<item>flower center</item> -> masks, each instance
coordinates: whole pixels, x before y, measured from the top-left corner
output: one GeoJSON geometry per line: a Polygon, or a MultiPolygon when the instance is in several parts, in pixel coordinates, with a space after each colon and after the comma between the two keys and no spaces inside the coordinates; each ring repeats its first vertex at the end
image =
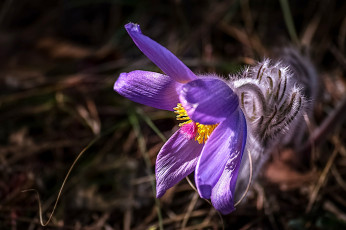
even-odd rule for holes
{"type": "Polygon", "coordinates": [[[192,121],[189,117],[186,111],[181,104],[182,103],[178,103],[176,108],[175,106],[174,111],[175,114],[176,112],[176,119],[179,121],[183,121],[183,122],[179,124],[180,130],[180,132],[184,134],[188,139],[192,139],[194,138],[199,144],[203,144],[207,141],[211,134],[218,125],[219,124],[209,125],[204,125],[197,122],[192,121]]]}

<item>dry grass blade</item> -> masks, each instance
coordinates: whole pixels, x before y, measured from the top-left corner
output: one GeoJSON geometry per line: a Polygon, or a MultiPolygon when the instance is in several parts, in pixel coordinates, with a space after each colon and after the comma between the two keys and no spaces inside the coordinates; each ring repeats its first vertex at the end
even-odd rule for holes
{"type": "MultiPolygon", "coordinates": [[[[187,181],[194,191],[198,194],[198,192],[196,188],[188,177],[185,177],[187,181]]],[[[220,212],[217,211],[217,213],[220,219],[221,223],[222,229],[224,229],[224,224],[222,214],[221,216],[220,212]]],[[[209,200],[205,199],[202,200],[204,200],[211,206],[214,208],[212,204],[209,200]]]]}
{"type": "Polygon", "coordinates": [[[63,181],[59,191],[55,202],[51,213],[50,214],[46,222],[43,221],[43,217],[41,201],[38,191],[34,189],[29,189],[21,191],[24,192],[32,192],[32,191],[36,193],[36,197],[38,202],[39,211],[39,215],[40,223],[42,226],[47,226],[51,220],[54,214],[56,208],[59,201],[64,187],[72,171],[72,170],[78,161],[85,152],[86,151],[100,138],[98,137],[97,137],[89,143],[78,155],[72,164],[67,173],[63,181]]]}
{"type": "Polygon", "coordinates": [[[186,214],[181,225],[181,228],[184,229],[185,229],[187,223],[196,204],[199,197],[198,193],[194,193],[187,210],[186,213],[186,214]]]}
{"type": "Polygon", "coordinates": [[[284,16],[285,22],[289,33],[292,41],[296,44],[298,45],[299,44],[299,40],[295,29],[294,23],[289,5],[288,1],[286,0],[279,0],[284,16]]]}
{"type": "MultiPolygon", "coordinates": [[[[134,112],[129,114],[129,119],[138,140],[138,142],[139,148],[142,154],[145,161],[146,166],[150,177],[153,173],[151,171],[151,164],[150,159],[146,150],[146,142],[142,134],[137,116],[134,112]]],[[[159,222],[159,226],[160,230],[163,230],[162,216],[160,207],[160,203],[158,199],[155,199],[155,203],[157,211],[157,214],[159,222]]],[[[156,196],[156,191],[155,182],[151,180],[151,184],[154,197],[156,196]]]]}
{"type": "Polygon", "coordinates": [[[313,146],[313,144],[320,144],[324,142],[328,136],[338,125],[343,123],[346,118],[344,115],[346,111],[346,98],[345,96],[342,100],[333,111],[323,122],[319,127],[315,129],[313,133],[311,135],[309,140],[304,144],[302,148],[298,150],[298,155],[300,155],[310,151],[313,146]]]}
{"type": "MultiPolygon", "coordinates": [[[[313,132],[313,128],[308,115],[305,111],[303,115],[304,119],[304,120],[308,128],[309,136],[312,136],[313,132]]],[[[311,164],[313,165],[315,164],[313,164],[317,157],[316,154],[316,150],[315,143],[311,140],[313,139],[309,139],[311,147],[311,164]]]]}
{"type": "Polygon", "coordinates": [[[336,157],[338,154],[340,150],[340,143],[337,143],[335,136],[333,139],[334,140],[335,148],[327,163],[322,172],[310,195],[309,202],[306,209],[306,212],[310,212],[312,208],[312,207],[316,200],[319,192],[325,183],[327,178],[327,176],[334,162],[336,157]]]}
{"type": "Polygon", "coordinates": [[[250,171],[249,176],[249,180],[246,188],[243,194],[240,199],[236,202],[234,206],[237,207],[246,196],[250,188],[250,187],[252,180],[253,170],[252,159],[250,151],[248,151],[249,163],[249,167],[250,165],[249,169],[250,171]]]}
{"type": "Polygon", "coordinates": [[[331,171],[335,178],[335,179],[341,188],[343,188],[346,193],[346,183],[340,174],[335,166],[332,166],[331,171]]]}

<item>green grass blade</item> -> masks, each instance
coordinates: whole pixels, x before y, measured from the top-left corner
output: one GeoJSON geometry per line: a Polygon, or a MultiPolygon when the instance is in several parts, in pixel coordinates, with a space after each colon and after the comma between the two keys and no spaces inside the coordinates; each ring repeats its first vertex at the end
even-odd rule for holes
{"type": "Polygon", "coordinates": [[[292,41],[297,44],[299,45],[299,41],[295,28],[291,12],[289,5],[287,0],[279,0],[282,10],[285,22],[286,25],[290,36],[292,41]]]}

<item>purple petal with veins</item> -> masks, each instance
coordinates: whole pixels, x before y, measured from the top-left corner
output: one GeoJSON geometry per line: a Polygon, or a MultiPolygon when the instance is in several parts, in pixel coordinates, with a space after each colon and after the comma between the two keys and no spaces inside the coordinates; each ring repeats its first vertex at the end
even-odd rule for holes
{"type": "Polygon", "coordinates": [[[141,30],[139,25],[133,23],[129,23],[125,25],[127,31],[139,49],[154,63],[166,74],[171,77],[176,81],[182,83],[186,83],[192,80],[197,79],[196,75],[182,62],[173,54],[169,50],[162,46],[158,43],[150,38],[142,34],[141,30]]]}
{"type": "Polygon", "coordinates": [[[189,116],[193,121],[198,122],[202,124],[215,124],[221,122],[232,115],[233,112],[237,109],[239,104],[237,95],[233,92],[231,88],[223,81],[219,79],[213,78],[209,78],[205,77],[197,80],[192,81],[182,86],[180,94],[180,100],[183,106],[187,112],[189,116]]]}
{"type": "Polygon", "coordinates": [[[141,71],[137,70],[129,73],[122,73],[117,80],[114,85],[114,90],[123,96],[133,101],[138,103],[147,105],[155,108],[172,111],[179,101],[177,92],[177,88],[181,88],[181,84],[175,81],[171,78],[165,75],[157,73],[146,71],[141,71]]]}
{"type": "Polygon", "coordinates": [[[234,204],[234,193],[238,176],[239,169],[240,165],[246,142],[247,134],[246,120],[242,112],[240,112],[238,131],[238,138],[234,145],[235,148],[231,151],[227,160],[225,167],[221,176],[216,184],[212,190],[211,200],[214,207],[220,212],[225,215],[231,212],[235,209],[234,204]]]}
{"type": "Polygon", "coordinates": [[[188,139],[178,130],[165,144],[160,151],[157,157],[156,164],[157,197],[161,197],[166,191],[195,170],[195,167],[199,156],[203,146],[194,140],[188,139]]]}
{"type": "Polygon", "coordinates": [[[216,185],[224,171],[226,166],[228,167],[232,164],[236,165],[240,164],[246,139],[246,123],[242,113],[239,109],[226,120],[219,124],[219,126],[215,129],[206,143],[203,149],[196,168],[195,180],[199,194],[203,198],[209,199],[211,196],[213,187],[216,185]],[[233,161],[229,162],[230,158],[233,161]]]}

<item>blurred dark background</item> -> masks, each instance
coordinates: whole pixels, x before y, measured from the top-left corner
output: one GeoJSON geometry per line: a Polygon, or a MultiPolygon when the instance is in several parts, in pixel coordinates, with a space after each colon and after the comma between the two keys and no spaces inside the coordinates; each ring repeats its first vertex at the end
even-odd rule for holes
{"type": "Polygon", "coordinates": [[[0,8],[0,229],[125,229],[159,229],[160,225],[167,229],[221,229],[222,225],[227,229],[346,229],[346,156],[345,131],[346,51],[346,3],[342,0],[291,0],[249,0],[211,1],[189,0],[62,0],[58,1],[30,0],[1,0],[0,8]],[[276,49],[283,47],[294,47],[310,58],[320,77],[321,88],[313,110],[310,136],[324,124],[328,126],[311,152],[303,152],[310,163],[301,163],[296,149],[283,148],[272,158],[248,193],[248,199],[233,213],[221,219],[210,205],[198,197],[185,180],[172,189],[159,201],[155,201],[152,187],[154,180],[153,172],[156,155],[163,143],[178,127],[173,113],[157,110],[131,102],[113,92],[113,85],[119,73],[138,69],[156,71],[161,71],[138,50],[123,27],[128,21],[140,24],[143,32],[169,49],[196,73],[214,72],[227,77],[264,58],[278,56],[276,49]],[[41,197],[44,221],[48,218],[67,172],[78,155],[87,146],[86,150],[71,173],[51,221],[46,228],[40,226],[37,200],[33,192],[21,193],[26,189],[36,189],[41,197]]]}

